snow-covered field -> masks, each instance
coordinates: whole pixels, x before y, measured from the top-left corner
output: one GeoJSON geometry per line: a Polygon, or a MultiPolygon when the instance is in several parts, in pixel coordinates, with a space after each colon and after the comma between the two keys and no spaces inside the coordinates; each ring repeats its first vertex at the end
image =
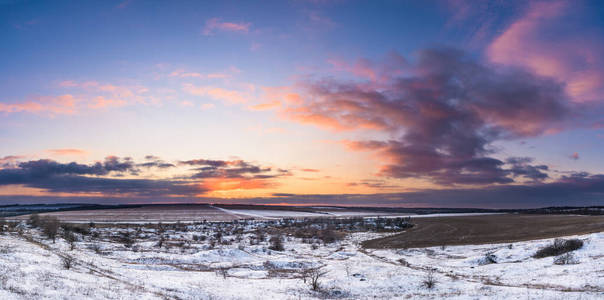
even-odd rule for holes
{"type": "Polygon", "coordinates": [[[318,217],[325,216],[325,214],[309,212],[298,211],[276,210],[264,210],[242,209],[226,209],[218,207],[213,207],[226,213],[231,214],[240,215],[248,217],[268,219],[277,219],[285,217],[318,217]]]}
{"type": "Polygon", "coordinates": [[[72,246],[59,236],[55,243],[43,236],[39,230],[22,224],[13,231],[0,235],[0,299],[309,299],[320,298],[365,299],[416,299],[420,298],[487,299],[604,299],[604,232],[574,237],[584,240],[584,247],[573,252],[578,264],[554,265],[552,257],[537,259],[531,257],[540,248],[550,243],[552,239],[502,244],[437,247],[417,249],[368,250],[360,247],[360,241],[388,235],[384,233],[353,231],[341,240],[325,244],[315,239],[297,238],[284,232],[283,251],[269,250],[273,221],[241,223],[207,223],[191,225],[179,224],[162,227],[148,226],[92,228],[89,234],[75,234],[78,240],[72,246]],[[302,271],[319,267],[325,274],[318,279],[320,290],[314,291],[309,287],[310,279],[303,280],[302,271]],[[430,273],[436,285],[430,289],[423,285],[430,273]],[[489,254],[497,263],[485,264],[485,254],[489,254]],[[65,262],[71,259],[73,265],[67,270],[65,262]]]}

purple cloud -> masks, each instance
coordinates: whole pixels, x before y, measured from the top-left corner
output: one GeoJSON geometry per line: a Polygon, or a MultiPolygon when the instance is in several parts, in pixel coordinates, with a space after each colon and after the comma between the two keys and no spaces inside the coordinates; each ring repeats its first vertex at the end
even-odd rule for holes
{"type": "Polygon", "coordinates": [[[379,71],[384,67],[375,67],[366,81],[339,80],[334,78],[299,82],[304,100],[290,103],[282,112],[289,119],[337,130],[356,130],[363,129],[384,131],[394,138],[386,140],[366,140],[345,142],[351,150],[376,151],[386,161],[378,173],[384,176],[399,178],[425,178],[440,184],[473,184],[512,183],[517,176],[533,179],[537,176],[544,178],[543,168],[512,164],[512,169],[505,169],[506,162],[493,157],[492,143],[499,140],[535,136],[559,130],[563,120],[569,116],[568,100],[561,83],[515,68],[494,68],[479,62],[461,51],[447,48],[437,48],[420,51],[416,63],[400,64],[400,70],[379,71]]]}

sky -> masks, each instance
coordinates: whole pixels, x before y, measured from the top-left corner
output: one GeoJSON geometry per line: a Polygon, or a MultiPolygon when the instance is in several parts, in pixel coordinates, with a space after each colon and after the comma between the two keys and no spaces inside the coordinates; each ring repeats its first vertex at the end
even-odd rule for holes
{"type": "Polygon", "coordinates": [[[0,0],[0,204],[63,203],[246,203],[250,204],[517,208],[555,206],[604,205],[604,41],[604,4],[600,1],[349,1],[345,0],[239,1],[38,1],[0,0]]]}

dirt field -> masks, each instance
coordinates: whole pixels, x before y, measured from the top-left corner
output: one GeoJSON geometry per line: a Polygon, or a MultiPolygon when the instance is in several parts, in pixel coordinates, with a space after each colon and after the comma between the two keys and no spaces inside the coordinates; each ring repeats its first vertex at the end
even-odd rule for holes
{"type": "MultiPolygon", "coordinates": [[[[46,215],[51,215],[56,217],[63,222],[96,222],[100,223],[104,222],[113,223],[117,222],[126,223],[143,223],[174,222],[178,221],[185,222],[200,222],[204,220],[211,221],[231,221],[237,219],[241,219],[245,216],[239,216],[227,213],[207,205],[172,205],[168,206],[146,206],[135,208],[109,209],[68,211],[45,213],[40,214],[41,216],[46,215]]],[[[28,219],[29,215],[14,217],[9,219],[28,219]]]]}
{"type": "Polygon", "coordinates": [[[528,215],[507,214],[501,215],[454,217],[416,218],[411,220],[416,226],[402,233],[387,237],[365,241],[362,247],[369,248],[414,248],[450,245],[459,245],[513,242],[578,234],[584,234],[604,231],[604,216],[543,215],[528,215]]]}
{"type": "MultiPolygon", "coordinates": [[[[229,221],[241,219],[261,219],[295,218],[314,217],[321,218],[367,216],[386,216],[401,215],[394,213],[343,208],[338,209],[332,208],[324,208],[318,209],[302,207],[284,207],[237,205],[216,205],[198,204],[196,205],[155,205],[127,208],[78,210],[40,213],[40,215],[52,215],[64,222],[87,223],[92,221],[98,223],[131,223],[186,222],[217,221],[229,221]]],[[[9,220],[28,220],[29,214],[13,217],[8,217],[9,220]]]]}

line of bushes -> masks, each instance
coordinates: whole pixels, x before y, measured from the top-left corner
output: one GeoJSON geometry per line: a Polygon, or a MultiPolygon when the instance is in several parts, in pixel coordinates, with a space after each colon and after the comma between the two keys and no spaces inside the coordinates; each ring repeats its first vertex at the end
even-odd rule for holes
{"type": "Polygon", "coordinates": [[[553,243],[545,247],[538,250],[533,256],[535,258],[540,258],[552,256],[556,256],[573,251],[579,249],[583,246],[583,241],[579,239],[571,239],[567,240],[561,239],[556,239],[553,243]]]}

